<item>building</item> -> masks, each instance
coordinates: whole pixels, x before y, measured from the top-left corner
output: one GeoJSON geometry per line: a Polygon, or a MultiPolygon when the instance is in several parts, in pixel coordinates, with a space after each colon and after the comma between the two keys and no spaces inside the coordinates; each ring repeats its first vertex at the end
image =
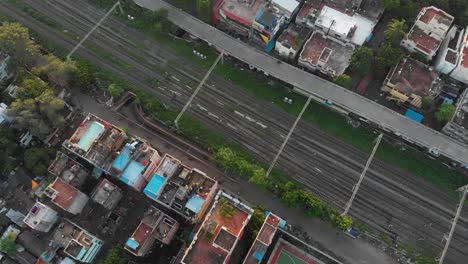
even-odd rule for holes
{"type": "Polygon", "coordinates": [[[373,30],[376,24],[375,22],[357,13],[347,12],[341,9],[328,6],[323,6],[315,22],[314,26],[322,31],[327,35],[347,43],[351,43],[356,46],[360,46],[370,39],[373,30]]]}
{"type": "Polygon", "coordinates": [[[34,230],[42,232],[49,232],[51,228],[55,225],[59,217],[57,212],[49,207],[37,201],[36,203],[30,210],[24,219],[23,222],[27,225],[34,230]]]}
{"type": "Polygon", "coordinates": [[[127,241],[124,248],[135,256],[144,256],[148,254],[156,241],[166,245],[170,244],[176,233],[179,227],[178,222],[155,207],[151,207],[145,214],[140,223],[132,235],[127,241]]]}
{"type": "Polygon", "coordinates": [[[442,131],[446,134],[455,139],[461,142],[461,143],[468,144],[468,89],[465,89],[463,95],[459,97],[459,101],[458,101],[455,114],[452,120],[444,126],[442,131]]]}
{"type": "Polygon", "coordinates": [[[46,196],[50,198],[53,203],[62,209],[70,213],[75,215],[80,214],[83,209],[86,205],[89,199],[88,196],[69,184],[65,182],[60,178],[56,178],[54,182],[47,187],[44,192],[46,196]]]}
{"type": "Polygon", "coordinates": [[[296,17],[295,22],[297,25],[301,25],[309,28],[312,29],[315,27],[315,22],[319,15],[321,10],[324,5],[325,4],[323,0],[306,0],[300,9],[296,17]]]}
{"type": "Polygon", "coordinates": [[[432,60],[446,35],[454,19],[454,17],[439,9],[433,6],[425,7],[419,13],[413,26],[401,42],[401,46],[405,48],[410,52],[420,54],[428,60],[432,60]]]}
{"type": "Polygon", "coordinates": [[[458,62],[456,66],[452,72],[451,71],[450,77],[466,84],[468,84],[468,26],[465,30],[465,34],[464,35],[462,44],[459,53],[459,57],[458,62]]]}
{"type": "Polygon", "coordinates": [[[242,264],[257,264],[262,262],[267,253],[268,248],[273,242],[274,237],[279,227],[284,228],[286,222],[277,216],[270,212],[266,212],[268,213],[262,226],[258,233],[256,238],[242,264]]]}
{"type": "Polygon", "coordinates": [[[454,25],[447,34],[442,43],[438,52],[434,63],[434,67],[440,72],[444,74],[448,74],[453,71],[458,64],[460,53],[461,48],[463,45],[463,40],[464,32],[463,28],[458,27],[454,25]]]}
{"type": "Polygon", "coordinates": [[[305,41],[309,36],[311,31],[309,28],[298,26],[294,24],[290,24],[290,25],[287,29],[283,31],[276,42],[275,47],[275,52],[287,60],[294,61],[297,55],[305,41]]]}
{"type": "Polygon", "coordinates": [[[12,120],[12,118],[11,117],[7,115],[7,111],[8,107],[5,103],[1,102],[0,103],[0,125],[9,126],[11,124],[12,120]]]}
{"type": "Polygon", "coordinates": [[[330,36],[325,36],[325,34],[316,30],[306,42],[298,59],[298,66],[303,67],[312,71],[319,71],[329,76],[334,77],[344,73],[349,64],[349,61],[352,55],[354,48],[352,44],[343,42],[330,36]]]}
{"type": "Polygon", "coordinates": [[[219,264],[228,263],[232,253],[239,239],[242,235],[245,227],[249,221],[253,212],[252,208],[229,195],[221,191],[219,191],[215,198],[215,202],[206,216],[201,226],[195,235],[190,245],[186,250],[182,259],[181,263],[186,264],[219,264]]]}
{"type": "Polygon", "coordinates": [[[391,69],[384,82],[382,89],[383,92],[387,93],[386,99],[390,101],[394,101],[399,104],[404,104],[411,105],[420,109],[422,105],[422,98],[427,97],[433,99],[440,93],[441,88],[438,76],[438,72],[434,69],[420,62],[410,58],[403,58],[396,66],[391,69]]]}
{"type": "Polygon", "coordinates": [[[91,195],[91,199],[95,202],[101,205],[106,209],[108,210],[112,210],[117,206],[123,195],[121,189],[117,187],[117,186],[106,179],[103,179],[95,189],[91,195]]]}
{"type": "Polygon", "coordinates": [[[264,48],[266,52],[270,52],[275,46],[275,41],[279,32],[290,23],[291,18],[298,12],[300,3],[295,0],[269,0],[258,12],[256,15],[252,25],[253,31],[252,40],[264,48]]]}
{"type": "Polygon", "coordinates": [[[85,263],[92,263],[102,247],[103,241],[98,238],[74,223],[67,219],[64,219],[55,230],[53,237],[54,241],[62,245],[64,249],[62,251],[73,259],[85,263]]]}
{"type": "Polygon", "coordinates": [[[162,205],[168,208],[182,216],[191,222],[198,222],[201,218],[211,202],[216,192],[218,184],[216,181],[197,169],[193,169],[186,166],[179,160],[167,154],[166,154],[143,192],[150,198],[162,205]]]}
{"type": "Polygon", "coordinates": [[[89,171],[82,165],[65,154],[61,152],[58,152],[55,161],[50,165],[48,170],[50,174],[56,177],[60,177],[63,181],[79,189],[84,183],[89,173],[89,171]]]}
{"type": "Polygon", "coordinates": [[[148,143],[142,139],[135,137],[130,137],[121,129],[103,120],[96,116],[89,114],[70,138],[63,143],[64,148],[87,161],[101,171],[122,181],[136,190],[141,191],[152,176],[152,172],[158,165],[161,158],[158,152],[148,143]]]}
{"type": "Polygon", "coordinates": [[[213,11],[213,22],[217,27],[226,31],[232,35],[241,37],[247,39],[250,37],[251,28],[254,20],[260,7],[265,4],[265,0],[248,0],[244,1],[236,0],[218,0],[214,6],[213,11]]]}

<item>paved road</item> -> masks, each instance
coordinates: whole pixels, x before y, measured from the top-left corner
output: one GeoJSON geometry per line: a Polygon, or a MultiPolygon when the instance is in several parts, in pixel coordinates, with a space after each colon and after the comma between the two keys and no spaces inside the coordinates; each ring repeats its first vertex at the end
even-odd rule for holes
{"type": "Polygon", "coordinates": [[[364,97],[286,63],[278,64],[276,59],[228,35],[161,0],[134,0],[138,5],[154,10],[164,8],[169,10],[168,19],[178,26],[220,49],[232,56],[298,88],[305,94],[312,94],[324,100],[331,100],[335,104],[366,119],[388,131],[392,132],[411,142],[438,150],[443,155],[468,166],[468,147],[437,131],[412,121],[397,113],[364,97]]]}
{"type": "MultiPolygon", "coordinates": [[[[376,160],[369,172],[369,178],[365,181],[350,214],[380,231],[396,233],[403,242],[431,249],[435,252],[440,252],[442,234],[448,230],[449,220],[454,210],[456,201],[417,178],[376,160]]],[[[109,70],[157,96],[169,105],[180,107],[190,94],[191,89],[204,74],[203,70],[191,66],[188,62],[127,27],[118,21],[111,19],[88,40],[130,66],[123,69],[89,49],[80,49],[78,55],[94,61],[103,68],[109,70]],[[151,77],[161,79],[161,85],[157,87],[147,80],[151,77]],[[167,70],[173,74],[168,80],[161,76],[161,70],[167,70]],[[177,101],[172,100],[175,94],[177,101]]],[[[260,102],[225,80],[213,76],[195,100],[190,112],[208,125],[248,148],[261,160],[267,162],[271,160],[294,118],[270,103],[260,102]],[[260,124],[269,128],[263,128],[260,124]]],[[[338,208],[342,208],[349,196],[352,186],[356,181],[368,155],[345,144],[326,134],[309,124],[301,122],[278,165],[302,183],[308,189],[338,208]]],[[[102,13],[89,5],[67,1],[49,1],[51,5],[28,0],[28,3],[40,12],[61,23],[70,32],[83,36],[102,13]]],[[[17,13],[10,11],[16,18],[52,41],[67,49],[77,42],[65,37],[58,32],[27,17],[19,17],[17,13]]],[[[467,231],[466,213],[460,222],[461,228],[457,231],[452,250],[449,255],[453,263],[466,257],[467,238],[460,234],[467,231]]],[[[4,3],[1,10],[9,11],[4,3]]]]}

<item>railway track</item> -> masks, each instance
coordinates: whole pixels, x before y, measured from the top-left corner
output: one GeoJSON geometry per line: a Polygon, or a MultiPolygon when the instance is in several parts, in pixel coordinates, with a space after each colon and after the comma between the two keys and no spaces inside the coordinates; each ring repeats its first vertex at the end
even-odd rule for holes
{"type": "MultiPolygon", "coordinates": [[[[420,179],[375,159],[351,210],[351,215],[373,227],[389,234],[397,234],[400,240],[406,243],[417,244],[437,252],[442,248],[441,239],[449,227],[449,222],[455,209],[456,201],[420,179]],[[427,223],[433,223],[426,228],[427,223]]],[[[127,71],[101,58],[100,54],[84,47],[79,50],[79,54],[150,92],[164,102],[180,108],[193,91],[185,86],[195,84],[204,74],[204,70],[188,66],[187,62],[167,50],[156,45],[137,32],[127,29],[125,24],[111,17],[99,30],[92,35],[89,41],[129,65],[131,69],[127,71]],[[156,78],[161,80],[161,86],[167,89],[162,90],[147,82],[147,78],[156,78]],[[163,72],[166,68],[177,79],[165,77],[163,72]],[[137,46],[134,40],[143,40],[144,48],[137,46]],[[144,61],[136,59],[132,54],[138,54],[144,61]],[[172,100],[174,93],[178,93],[176,102],[172,100]]],[[[271,161],[293,121],[293,117],[271,104],[259,101],[223,79],[213,76],[194,101],[189,113],[200,119],[211,128],[220,131],[234,141],[251,150],[263,163],[271,161]],[[266,130],[229,109],[235,109],[268,127],[266,130]]],[[[305,186],[304,187],[337,208],[342,208],[346,202],[367,158],[367,154],[341,142],[311,125],[301,122],[277,165],[305,186]]],[[[75,34],[83,36],[86,32],[103,13],[88,4],[52,0],[44,2],[27,0],[26,3],[39,12],[47,15],[75,34]]],[[[466,250],[468,243],[467,237],[459,234],[467,234],[467,214],[463,214],[447,260],[454,264],[468,257],[466,250]]],[[[66,39],[61,41],[67,48],[72,47],[76,41],[66,39]]],[[[24,21],[31,20],[25,16],[24,21]]]]}

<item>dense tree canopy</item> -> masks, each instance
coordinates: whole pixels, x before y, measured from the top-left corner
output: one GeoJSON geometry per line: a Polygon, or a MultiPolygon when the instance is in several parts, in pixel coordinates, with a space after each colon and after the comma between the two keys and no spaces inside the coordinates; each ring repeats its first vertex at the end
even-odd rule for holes
{"type": "Polygon", "coordinates": [[[377,54],[374,59],[374,61],[375,67],[377,72],[383,74],[387,72],[389,68],[397,64],[403,56],[403,52],[399,46],[395,47],[393,46],[389,43],[386,44],[380,48],[377,54]]]}
{"type": "Polygon", "coordinates": [[[30,38],[29,32],[27,28],[18,23],[14,23],[4,22],[0,27],[0,50],[10,55],[14,64],[17,66],[31,66],[39,54],[39,48],[30,38]]]}
{"type": "Polygon", "coordinates": [[[18,98],[23,100],[28,99],[33,99],[39,96],[47,90],[51,89],[48,84],[39,78],[34,76],[32,77],[24,80],[18,89],[18,98]]]}
{"type": "Polygon", "coordinates": [[[400,20],[396,20],[394,19],[389,23],[387,28],[384,32],[386,40],[393,45],[399,45],[399,44],[404,37],[408,30],[408,28],[404,19],[400,20]]]}
{"type": "Polygon", "coordinates": [[[15,117],[15,127],[22,130],[29,130],[34,135],[40,138],[44,138],[48,134],[55,128],[63,126],[64,119],[60,112],[64,107],[64,101],[56,97],[53,90],[49,89],[43,92],[42,94],[37,97],[28,99],[18,99],[14,102],[12,104],[8,112],[15,117]]]}
{"type": "Polygon", "coordinates": [[[123,249],[119,246],[113,246],[109,251],[106,257],[103,261],[100,262],[100,264],[123,264],[127,263],[127,261],[124,256],[123,249]]]}
{"type": "Polygon", "coordinates": [[[446,123],[446,122],[451,120],[455,113],[456,108],[455,107],[454,105],[446,103],[444,103],[435,114],[435,117],[438,122],[442,124],[446,123]]]}
{"type": "Polygon", "coordinates": [[[370,69],[372,65],[373,57],[373,53],[371,49],[367,47],[360,47],[356,49],[355,49],[351,57],[350,63],[350,67],[351,71],[355,72],[356,74],[363,75],[367,74],[370,69]]]}
{"type": "Polygon", "coordinates": [[[24,155],[24,161],[25,167],[31,171],[37,176],[44,176],[47,172],[48,167],[50,164],[51,158],[55,153],[55,152],[47,149],[41,148],[31,148],[27,149],[24,155]]]}
{"type": "Polygon", "coordinates": [[[342,74],[334,78],[334,82],[338,85],[339,85],[347,89],[351,89],[352,87],[352,81],[351,77],[345,74],[342,74]]]}
{"type": "Polygon", "coordinates": [[[77,69],[75,62],[70,59],[62,60],[51,54],[44,57],[44,65],[40,66],[33,69],[33,72],[40,76],[43,80],[47,80],[51,85],[61,88],[64,88],[68,86],[74,74],[77,69]]]}

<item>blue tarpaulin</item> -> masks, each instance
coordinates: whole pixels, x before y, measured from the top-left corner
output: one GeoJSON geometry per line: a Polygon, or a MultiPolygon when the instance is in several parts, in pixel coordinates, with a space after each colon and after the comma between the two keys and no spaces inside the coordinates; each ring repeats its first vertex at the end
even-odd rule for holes
{"type": "Polygon", "coordinates": [[[134,240],[131,238],[127,240],[126,245],[134,250],[138,250],[137,249],[139,245],[139,243],[134,240]]]}
{"type": "Polygon", "coordinates": [[[158,193],[159,195],[160,190],[166,181],[166,178],[163,177],[157,174],[155,174],[152,178],[151,180],[146,187],[143,192],[148,196],[153,199],[157,199],[158,193]]]}
{"type": "Polygon", "coordinates": [[[423,121],[424,117],[423,115],[417,112],[410,109],[408,109],[405,114],[405,116],[419,123],[421,123],[423,121]]]}

